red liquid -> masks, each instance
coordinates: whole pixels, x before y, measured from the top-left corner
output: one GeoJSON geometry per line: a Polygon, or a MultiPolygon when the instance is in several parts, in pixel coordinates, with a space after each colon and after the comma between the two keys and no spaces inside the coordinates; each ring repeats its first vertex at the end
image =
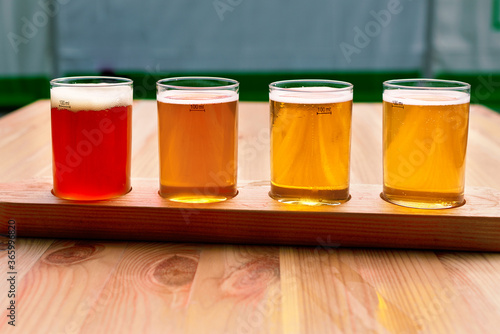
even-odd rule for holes
{"type": "Polygon", "coordinates": [[[67,199],[84,200],[95,200],[111,198],[127,193],[130,189],[131,125],[131,118],[132,106],[122,106],[109,109],[96,111],[88,111],[84,110],[75,112],[65,109],[51,108],[52,128],[54,192],[56,196],[67,199]]]}

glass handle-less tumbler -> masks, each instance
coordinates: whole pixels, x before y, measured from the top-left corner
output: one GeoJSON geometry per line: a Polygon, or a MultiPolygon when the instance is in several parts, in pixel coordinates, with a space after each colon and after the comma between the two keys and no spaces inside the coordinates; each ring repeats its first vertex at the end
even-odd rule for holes
{"type": "Polygon", "coordinates": [[[470,85],[462,82],[430,79],[405,79],[384,81],[383,106],[383,169],[384,181],[382,197],[389,202],[404,206],[416,208],[438,209],[455,207],[464,204],[465,167],[469,117],[470,85]]]}
{"type": "Polygon", "coordinates": [[[103,200],[126,194],[131,189],[130,178],[131,161],[132,103],[133,99],[132,80],[124,78],[108,77],[69,77],[51,80],[51,123],[53,158],[53,192],[57,197],[74,200],[103,200]]]}
{"type": "Polygon", "coordinates": [[[290,80],[270,83],[271,145],[271,189],[269,194],[272,198],[285,203],[297,203],[309,205],[336,205],[346,202],[349,198],[350,155],[353,85],[346,82],[327,80],[290,80]]]}
{"type": "Polygon", "coordinates": [[[224,201],[237,195],[237,150],[238,128],[238,96],[239,82],[230,79],[207,77],[180,77],[164,79],[157,82],[160,176],[160,195],[172,201],[190,203],[207,203],[224,201]]]}

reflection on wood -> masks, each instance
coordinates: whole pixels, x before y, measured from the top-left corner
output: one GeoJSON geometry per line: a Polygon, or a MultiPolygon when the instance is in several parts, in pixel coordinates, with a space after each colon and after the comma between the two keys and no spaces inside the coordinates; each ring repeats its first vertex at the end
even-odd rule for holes
{"type": "Polygon", "coordinates": [[[284,324],[286,332],[309,333],[332,333],[336,332],[363,333],[418,333],[425,332],[448,333],[473,332],[474,319],[461,304],[457,306],[442,297],[439,292],[447,289],[446,282],[447,276],[438,259],[431,253],[399,252],[395,254],[390,251],[371,251],[336,249],[293,249],[281,248],[281,270],[283,283],[283,314],[288,316],[284,324]],[[425,272],[421,270],[422,266],[433,269],[425,272]],[[284,289],[288,285],[290,289],[284,289]]]}

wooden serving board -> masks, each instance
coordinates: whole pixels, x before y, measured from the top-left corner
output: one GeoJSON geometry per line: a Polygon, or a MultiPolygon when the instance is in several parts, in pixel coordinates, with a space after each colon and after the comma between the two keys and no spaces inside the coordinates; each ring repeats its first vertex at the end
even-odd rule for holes
{"type": "Polygon", "coordinates": [[[500,251],[500,192],[490,188],[466,188],[466,204],[459,208],[440,210],[429,210],[405,208],[387,203],[380,198],[381,185],[351,185],[351,200],[339,206],[318,206],[314,207],[279,203],[268,197],[268,182],[263,181],[240,184],[238,196],[225,202],[206,204],[186,204],[170,202],[158,196],[158,179],[134,179],[132,183],[133,190],[127,195],[109,201],[79,202],[59,199],[51,194],[52,182],[50,178],[23,182],[0,184],[0,229],[6,232],[9,219],[15,219],[18,236],[32,237],[109,239],[190,242],[309,245],[324,247],[376,247],[500,251]]]}

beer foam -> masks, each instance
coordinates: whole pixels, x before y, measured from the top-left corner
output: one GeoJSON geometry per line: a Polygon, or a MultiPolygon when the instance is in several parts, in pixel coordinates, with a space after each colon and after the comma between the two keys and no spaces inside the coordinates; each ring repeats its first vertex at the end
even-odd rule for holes
{"type": "Polygon", "coordinates": [[[132,105],[133,99],[132,88],[128,86],[106,86],[106,84],[93,84],[86,87],[82,84],[77,87],[53,87],[51,90],[51,104],[52,108],[67,109],[75,112],[83,110],[100,110],[109,109],[115,107],[132,105]]]}
{"type": "Polygon", "coordinates": [[[469,103],[470,102],[470,98],[469,94],[463,92],[448,90],[440,90],[400,89],[396,89],[394,90],[386,90],[383,95],[383,100],[387,102],[408,105],[421,105],[434,106],[453,105],[469,103]]]}
{"type": "Polygon", "coordinates": [[[288,90],[274,90],[270,92],[269,97],[272,101],[284,103],[307,104],[322,104],[352,101],[353,97],[352,91],[347,91],[344,89],[322,86],[320,87],[299,87],[288,90]]]}
{"type": "Polygon", "coordinates": [[[157,100],[164,103],[188,105],[193,104],[212,104],[232,102],[238,100],[238,93],[234,91],[230,90],[169,90],[161,92],[157,96],[157,100]]]}

